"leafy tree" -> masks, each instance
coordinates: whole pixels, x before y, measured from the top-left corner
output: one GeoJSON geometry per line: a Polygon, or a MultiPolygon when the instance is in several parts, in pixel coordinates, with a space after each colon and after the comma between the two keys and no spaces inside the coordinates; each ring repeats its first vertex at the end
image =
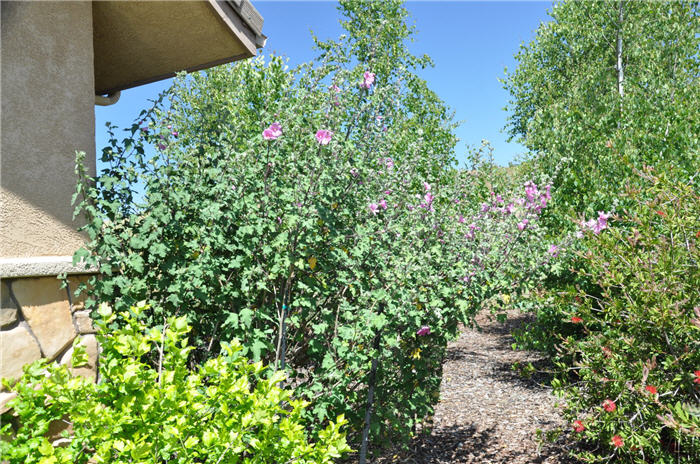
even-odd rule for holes
{"type": "Polygon", "coordinates": [[[553,174],[553,187],[557,195],[558,225],[573,213],[589,213],[614,207],[616,195],[626,182],[634,179],[633,170],[644,165],[674,165],[678,174],[687,178],[699,168],[698,137],[700,130],[700,107],[698,3],[694,1],[641,2],[624,0],[557,2],[550,12],[552,20],[540,26],[533,41],[523,46],[516,55],[517,68],[505,78],[504,85],[510,94],[508,131],[512,137],[525,144],[534,156],[533,171],[553,174]]]}

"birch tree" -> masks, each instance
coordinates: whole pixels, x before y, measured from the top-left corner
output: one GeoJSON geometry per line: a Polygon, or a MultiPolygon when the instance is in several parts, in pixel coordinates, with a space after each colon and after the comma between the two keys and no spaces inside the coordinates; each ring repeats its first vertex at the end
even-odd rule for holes
{"type": "Polygon", "coordinates": [[[616,194],[632,177],[633,169],[649,164],[659,169],[670,163],[689,177],[699,170],[698,135],[700,131],[700,94],[698,56],[700,45],[698,3],[686,1],[639,2],[626,0],[586,1],[565,0],[556,4],[550,12],[551,21],[541,24],[532,42],[522,45],[516,56],[517,68],[503,79],[505,89],[510,93],[508,131],[511,138],[524,144],[530,152],[528,166],[532,175],[543,172],[554,176],[553,188],[560,193],[553,223],[562,224],[566,215],[587,214],[612,207],[616,194]]]}

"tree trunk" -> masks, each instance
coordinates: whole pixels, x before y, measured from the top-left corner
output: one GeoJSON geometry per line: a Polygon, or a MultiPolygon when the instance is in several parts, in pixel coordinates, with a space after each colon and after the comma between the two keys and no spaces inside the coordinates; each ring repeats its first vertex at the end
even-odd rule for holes
{"type": "Polygon", "coordinates": [[[617,72],[617,90],[620,97],[624,97],[624,82],[623,53],[623,41],[622,32],[624,16],[624,11],[623,0],[619,0],[617,40],[616,54],[617,58],[616,68],[617,72]]]}

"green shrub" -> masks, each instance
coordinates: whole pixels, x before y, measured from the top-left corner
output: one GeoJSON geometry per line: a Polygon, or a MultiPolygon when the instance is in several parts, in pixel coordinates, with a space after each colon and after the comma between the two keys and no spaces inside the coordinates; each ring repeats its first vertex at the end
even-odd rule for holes
{"type": "MultiPolygon", "coordinates": [[[[85,463],[89,459],[99,463],[249,463],[292,462],[313,464],[330,463],[349,450],[340,429],[346,422],[342,416],[317,433],[316,443],[309,442],[301,416],[308,403],[292,398],[289,391],[279,387],[285,376],[279,371],[273,373],[259,362],[252,364],[240,354],[241,346],[236,342],[223,345],[225,354],[211,359],[196,369],[189,369],[185,363],[192,348],[186,338],[190,330],[185,317],[169,318],[163,328],[147,328],[137,318],[149,307],[140,304],[121,316],[126,326],[115,330],[111,328],[116,317],[108,306],[102,305],[97,323],[101,352],[98,383],[72,375],[67,367],[42,360],[25,367],[25,374],[13,388],[19,395],[11,404],[19,425],[14,431],[11,423],[4,424],[2,434],[13,438],[8,442],[0,442],[2,457],[11,463],[85,463]],[[54,445],[45,437],[51,422],[65,421],[71,424],[72,433],[64,432],[63,443],[54,445]]],[[[88,359],[77,341],[74,345],[73,365],[77,367],[88,359]]]]}
{"type": "Polygon", "coordinates": [[[556,392],[566,400],[565,412],[575,428],[574,437],[596,445],[579,455],[587,462],[607,462],[612,454],[623,462],[696,463],[700,452],[700,370],[700,249],[700,201],[695,184],[686,185],[672,180],[673,173],[656,175],[649,169],[642,175],[647,186],[642,190],[629,190],[629,201],[636,206],[615,218],[615,226],[597,235],[589,232],[578,258],[583,262],[577,273],[597,286],[593,291],[574,285],[550,295],[551,300],[561,312],[560,324],[568,325],[574,334],[562,337],[557,364],[561,374],[552,382],[556,392]]]}

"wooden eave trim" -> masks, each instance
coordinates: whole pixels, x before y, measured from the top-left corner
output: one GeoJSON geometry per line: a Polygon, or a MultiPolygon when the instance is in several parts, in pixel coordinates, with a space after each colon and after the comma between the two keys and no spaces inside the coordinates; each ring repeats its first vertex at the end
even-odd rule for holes
{"type": "MultiPolygon", "coordinates": [[[[106,95],[115,93],[115,92],[155,82],[176,76],[177,72],[172,72],[137,81],[133,81],[128,84],[105,89],[96,89],[96,95],[106,95]]],[[[244,53],[213,61],[192,67],[186,68],[179,71],[178,72],[184,71],[189,73],[198,71],[220,65],[240,60],[254,56],[247,53],[244,53]]]]}

